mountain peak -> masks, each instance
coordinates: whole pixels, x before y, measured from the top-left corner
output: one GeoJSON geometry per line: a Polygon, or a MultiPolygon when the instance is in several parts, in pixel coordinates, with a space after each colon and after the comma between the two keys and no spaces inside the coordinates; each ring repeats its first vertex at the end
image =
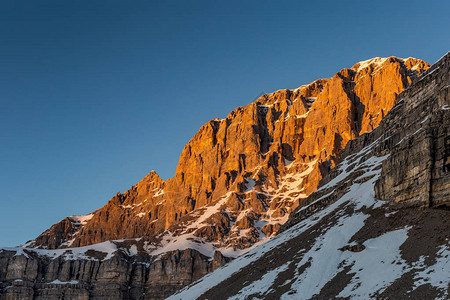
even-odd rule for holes
{"type": "Polygon", "coordinates": [[[359,71],[367,67],[371,66],[376,67],[380,67],[388,58],[375,57],[367,60],[361,61],[355,64],[352,68],[353,69],[357,71],[359,71]]]}
{"type": "Polygon", "coordinates": [[[410,57],[406,58],[400,58],[393,56],[388,57],[376,57],[356,63],[351,69],[352,69],[358,72],[366,68],[370,67],[374,71],[378,69],[383,66],[387,62],[392,62],[397,61],[405,64],[407,68],[414,71],[418,71],[420,73],[429,68],[430,66],[429,64],[422,60],[410,57]]]}

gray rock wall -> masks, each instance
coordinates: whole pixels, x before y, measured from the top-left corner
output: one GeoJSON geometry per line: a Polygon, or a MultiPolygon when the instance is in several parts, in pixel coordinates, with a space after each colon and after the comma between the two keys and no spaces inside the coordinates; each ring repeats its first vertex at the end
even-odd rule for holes
{"type": "Polygon", "coordinates": [[[411,206],[448,208],[450,204],[450,170],[449,166],[450,136],[450,55],[446,55],[420,78],[413,86],[402,93],[399,98],[400,103],[392,110],[381,126],[374,131],[382,138],[386,135],[390,136],[384,141],[391,155],[383,162],[382,175],[375,187],[375,194],[377,198],[391,202],[402,207],[411,206]]]}
{"type": "Polygon", "coordinates": [[[194,250],[189,249],[182,251],[175,251],[158,258],[148,257],[130,257],[120,251],[109,260],[91,259],[66,260],[62,257],[53,259],[25,250],[25,254],[16,255],[16,251],[4,251],[0,253],[0,299],[114,299],[162,299],[221,266],[230,260],[217,252],[212,259],[194,250]]]}

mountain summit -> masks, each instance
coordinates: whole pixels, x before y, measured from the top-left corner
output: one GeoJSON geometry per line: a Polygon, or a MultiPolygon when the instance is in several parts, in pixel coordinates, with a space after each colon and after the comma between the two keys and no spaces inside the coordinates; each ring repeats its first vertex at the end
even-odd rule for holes
{"type": "Polygon", "coordinates": [[[177,231],[176,227],[193,219],[192,212],[220,200],[231,212],[222,214],[217,212],[208,222],[211,226],[199,228],[192,234],[197,238],[218,244],[216,248],[244,249],[257,242],[264,236],[272,236],[286,220],[289,214],[304,199],[316,189],[319,181],[336,165],[341,151],[350,140],[375,128],[395,103],[397,95],[410,85],[411,81],[430,66],[425,61],[411,58],[405,59],[390,57],[386,58],[376,58],[355,64],[352,68],[342,70],[331,78],[318,80],[295,89],[287,89],[264,95],[249,105],[237,108],[224,119],[214,119],[202,126],[181,152],[175,176],[164,182],[154,171],[125,193],[116,195],[102,208],[94,212],[80,224],[74,216],[66,218],[29,243],[29,247],[50,249],[85,246],[110,240],[153,236],[163,230],[177,231]]]}

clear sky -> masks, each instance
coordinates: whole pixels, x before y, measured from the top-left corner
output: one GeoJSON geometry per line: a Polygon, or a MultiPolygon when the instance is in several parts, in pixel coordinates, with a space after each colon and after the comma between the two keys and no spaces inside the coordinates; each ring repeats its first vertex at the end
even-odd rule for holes
{"type": "Polygon", "coordinates": [[[67,215],[86,214],[102,206],[118,191],[124,192],[154,168],[164,180],[173,176],[181,150],[202,124],[215,117],[224,117],[236,107],[248,104],[259,94],[285,88],[295,88],[319,78],[329,77],[342,68],[351,66],[358,61],[378,56],[418,57],[432,63],[450,49],[450,1],[153,1],[39,1],[1,0],[0,5],[0,232],[0,246],[14,246],[33,238],[67,215]]]}

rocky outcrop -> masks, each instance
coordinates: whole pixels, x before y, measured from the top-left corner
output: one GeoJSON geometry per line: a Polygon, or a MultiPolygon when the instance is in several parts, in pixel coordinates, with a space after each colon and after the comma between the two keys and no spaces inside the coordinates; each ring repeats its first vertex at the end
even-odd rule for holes
{"type": "Polygon", "coordinates": [[[121,249],[114,253],[110,258],[106,258],[103,252],[94,250],[86,251],[82,257],[72,257],[67,253],[54,258],[32,250],[24,250],[19,252],[15,250],[3,250],[0,254],[0,299],[158,299],[162,299],[221,266],[231,259],[222,256],[219,252],[215,253],[212,259],[203,255],[192,249],[167,253],[159,257],[149,257],[138,252],[131,255],[122,244],[121,249]]]}
{"type": "Polygon", "coordinates": [[[264,95],[249,105],[237,108],[224,119],[214,119],[202,126],[182,151],[175,176],[164,183],[154,171],[124,194],[117,194],[102,208],[92,213],[92,218],[78,227],[68,218],[55,225],[26,246],[52,249],[62,247],[78,247],[115,239],[134,238],[154,235],[190,218],[190,213],[216,201],[228,193],[233,193],[235,211],[230,214],[227,221],[217,219],[219,223],[210,222],[215,228],[203,229],[195,234],[210,240],[221,239],[235,228],[233,238],[223,243],[239,247],[239,241],[245,241],[245,247],[250,246],[267,234],[273,235],[291,211],[304,199],[315,190],[320,180],[335,166],[341,151],[350,140],[376,127],[395,103],[397,95],[430,65],[414,58],[402,59],[390,57],[373,59],[358,63],[351,68],[342,70],[331,78],[319,80],[295,89],[287,89],[264,95]],[[271,222],[261,231],[255,224],[265,226],[258,221],[271,222]],[[240,236],[240,230],[251,229],[248,236],[240,236]],[[239,214],[245,210],[245,217],[239,214]]]}
{"type": "Polygon", "coordinates": [[[382,174],[375,188],[377,198],[391,202],[403,207],[408,206],[450,208],[450,71],[450,58],[448,54],[424,76],[419,79],[412,88],[408,89],[403,93],[399,103],[392,115],[377,131],[390,131],[392,137],[384,142],[392,154],[383,164],[382,174]],[[400,117],[403,122],[398,125],[400,117]]]}
{"type": "Polygon", "coordinates": [[[276,237],[224,266],[221,270],[201,279],[197,283],[186,288],[168,299],[258,299],[447,299],[449,295],[450,236],[450,179],[448,141],[450,137],[450,53],[447,53],[411,86],[398,96],[398,102],[375,129],[349,142],[341,154],[341,161],[321,182],[319,188],[300,204],[292,213],[276,237]]]}

